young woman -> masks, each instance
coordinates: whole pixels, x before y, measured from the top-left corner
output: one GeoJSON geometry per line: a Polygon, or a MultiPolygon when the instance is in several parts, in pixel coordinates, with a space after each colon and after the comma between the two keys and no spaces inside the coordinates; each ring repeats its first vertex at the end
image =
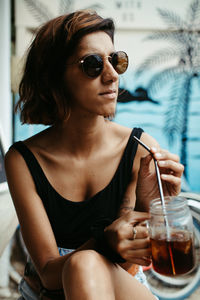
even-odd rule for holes
{"type": "Polygon", "coordinates": [[[127,53],[115,50],[113,42],[114,27],[112,19],[104,19],[94,12],[84,10],[55,18],[40,28],[29,50],[22,80],[20,86],[20,98],[17,108],[21,109],[21,119],[23,123],[45,124],[50,125],[47,129],[24,141],[15,143],[6,154],[5,164],[8,182],[19,220],[23,237],[32,262],[27,265],[20,289],[25,299],[38,299],[38,289],[42,296],[52,299],[64,298],[69,299],[93,300],[103,299],[108,300],[151,299],[155,298],[147,288],[137,280],[140,273],[135,265],[135,277],[127,272],[132,264],[147,266],[151,260],[151,252],[147,229],[141,223],[148,218],[148,208],[150,200],[159,196],[152,155],[158,160],[165,195],[174,195],[179,194],[183,169],[177,156],[161,149],[156,141],[140,128],[129,129],[109,121],[109,117],[115,115],[119,75],[126,71],[128,64],[127,53]],[[152,156],[132,139],[134,134],[151,147],[152,156]]]}

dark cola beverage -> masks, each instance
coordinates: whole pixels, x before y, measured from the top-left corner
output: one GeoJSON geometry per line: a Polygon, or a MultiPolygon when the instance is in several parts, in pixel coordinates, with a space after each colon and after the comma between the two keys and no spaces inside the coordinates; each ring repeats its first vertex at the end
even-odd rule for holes
{"type": "Polygon", "coordinates": [[[188,237],[188,234],[183,231],[173,233],[171,237],[170,236],[170,241],[167,241],[167,238],[162,236],[157,236],[153,239],[151,238],[152,255],[152,259],[153,269],[157,272],[166,276],[173,276],[182,275],[187,273],[193,269],[194,265],[194,259],[193,244],[192,237],[188,237]]]}
{"type": "Polygon", "coordinates": [[[189,272],[193,269],[195,263],[194,254],[194,247],[193,243],[194,233],[193,229],[194,229],[192,217],[190,210],[187,204],[187,200],[181,196],[165,196],[163,202],[158,198],[151,201],[150,206],[150,218],[148,222],[149,236],[150,236],[152,251],[152,263],[154,271],[166,276],[177,276],[185,274],[189,272]]]}

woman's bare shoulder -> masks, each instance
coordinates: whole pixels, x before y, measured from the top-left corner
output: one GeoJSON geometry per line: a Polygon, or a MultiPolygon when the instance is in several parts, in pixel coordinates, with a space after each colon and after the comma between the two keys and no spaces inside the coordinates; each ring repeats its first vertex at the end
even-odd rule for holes
{"type": "Polygon", "coordinates": [[[122,140],[125,139],[127,139],[130,135],[132,131],[132,129],[122,125],[118,124],[114,122],[110,122],[110,127],[111,131],[114,136],[115,137],[122,140]]]}
{"type": "MultiPolygon", "coordinates": [[[[115,137],[122,141],[125,140],[127,140],[130,136],[133,129],[113,122],[110,125],[112,133],[114,136],[115,137]]],[[[160,150],[160,146],[156,139],[149,134],[147,132],[143,131],[140,139],[148,146],[151,148],[151,147],[155,147],[160,150]]],[[[146,155],[146,150],[142,147],[140,147],[143,153],[144,150],[146,155]]]]}
{"type": "MultiPolygon", "coordinates": [[[[5,155],[4,162],[5,160],[5,166],[8,167],[14,167],[20,165],[22,164],[20,163],[24,163],[24,160],[22,156],[18,150],[15,147],[11,146],[8,150],[5,155]]],[[[39,134],[33,136],[29,138],[22,141],[25,145],[29,147],[29,145],[31,150],[32,146],[33,145],[39,145],[40,143],[40,135],[43,133],[39,133],[39,134]]]]}
{"type": "Polygon", "coordinates": [[[14,164],[15,162],[19,162],[22,158],[20,154],[14,147],[10,147],[8,151],[6,153],[4,159],[5,166],[9,164],[14,164]]]}
{"type": "MultiPolygon", "coordinates": [[[[152,147],[154,147],[159,150],[160,148],[160,146],[156,139],[147,133],[145,132],[143,132],[140,138],[143,143],[147,145],[147,146],[151,148],[152,147]]],[[[146,156],[148,153],[146,149],[140,145],[138,145],[138,147],[137,156],[140,157],[146,156]]]]}
{"type": "MultiPolygon", "coordinates": [[[[40,151],[37,149],[42,149],[44,144],[47,139],[48,141],[48,133],[49,129],[48,128],[24,140],[22,140],[23,144],[25,144],[31,151],[34,150],[33,152],[36,153],[40,151]]],[[[17,167],[22,168],[20,167],[24,166],[26,170],[26,164],[22,155],[21,154],[15,147],[11,146],[5,155],[5,167],[8,168],[15,168],[15,171],[17,167]]]]}
{"type": "MultiPolygon", "coordinates": [[[[114,140],[118,142],[124,144],[122,143],[126,144],[130,136],[133,129],[134,128],[129,128],[113,122],[108,126],[110,126],[111,130],[112,133],[111,133],[114,138],[114,140]]],[[[159,151],[160,147],[160,146],[156,139],[152,136],[146,132],[143,131],[140,139],[148,146],[157,148],[159,151]]],[[[141,146],[139,146],[137,151],[138,157],[140,157],[146,155],[147,155],[147,151],[141,146]]]]}
{"type": "Polygon", "coordinates": [[[143,132],[141,136],[141,140],[148,146],[151,148],[152,147],[157,147],[155,148],[160,149],[160,146],[157,140],[153,137],[147,133],[145,132],[143,132]]]}

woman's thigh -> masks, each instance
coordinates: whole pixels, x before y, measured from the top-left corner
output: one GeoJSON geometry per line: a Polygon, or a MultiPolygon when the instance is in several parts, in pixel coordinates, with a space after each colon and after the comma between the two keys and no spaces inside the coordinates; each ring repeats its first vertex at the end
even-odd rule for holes
{"type": "MultiPolygon", "coordinates": [[[[139,281],[118,265],[112,263],[103,256],[93,250],[85,250],[78,252],[74,253],[69,260],[67,260],[66,264],[63,271],[63,283],[65,291],[67,291],[69,285],[71,290],[73,288],[73,284],[75,277],[77,285],[77,278],[83,290],[82,291],[84,294],[84,288],[91,291],[94,296],[94,288],[99,294],[101,290],[111,296],[106,299],[125,300],[143,299],[146,300],[155,300],[155,298],[147,287],[141,283],[139,281]],[[90,286],[89,282],[92,282],[92,286],[90,286]]],[[[74,290],[78,286],[74,285],[74,290]]]]}
{"type": "Polygon", "coordinates": [[[133,276],[119,266],[116,267],[118,268],[112,268],[111,271],[114,285],[115,293],[115,299],[118,300],[134,300],[138,299],[143,300],[141,299],[148,300],[155,300],[156,298],[146,286],[140,282],[133,276]]]}

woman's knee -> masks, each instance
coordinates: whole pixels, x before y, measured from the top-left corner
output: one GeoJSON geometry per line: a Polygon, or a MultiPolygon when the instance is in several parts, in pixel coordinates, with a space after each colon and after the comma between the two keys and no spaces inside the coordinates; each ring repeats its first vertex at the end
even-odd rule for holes
{"type": "Polygon", "coordinates": [[[66,262],[64,266],[62,274],[63,284],[71,284],[74,280],[78,280],[84,284],[86,281],[88,285],[90,281],[93,286],[95,282],[100,281],[108,284],[112,284],[112,275],[113,269],[116,266],[110,262],[103,256],[94,250],[82,250],[84,251],[79,251],[73,254],[66,262]]]}
{"type": "Polygon", "coordinates": [[[65,276],[71,274],[71,272],[76,273],[83,274],[81,273],[86,274],[92,272],[94,272],[94,270],[98,270],[102,265],[106,263],[106,259],[97,252],[93,250],[84,250],[76,252],[69,257],[64,266],[63,271],[63,275],[65,276]]]}
{"type": "Polygon", "coordinates": [[[85,250],[74,253],[71,257],[69,257],[64,266],[63,271],[62,277],[64,292],[65,290],[66,299],[70,298],[73,295],[75,299],[79,299],[80,293],[84,299],[83,294],[91,297],[86,299],[100,299],[96,295],[109,295],[108,299],[114,299],[114,291],[112,279],[111,264],[100,254],[93,250],[85,250]],[[77,290],[77,282],[79,287],[77,290]]]}

